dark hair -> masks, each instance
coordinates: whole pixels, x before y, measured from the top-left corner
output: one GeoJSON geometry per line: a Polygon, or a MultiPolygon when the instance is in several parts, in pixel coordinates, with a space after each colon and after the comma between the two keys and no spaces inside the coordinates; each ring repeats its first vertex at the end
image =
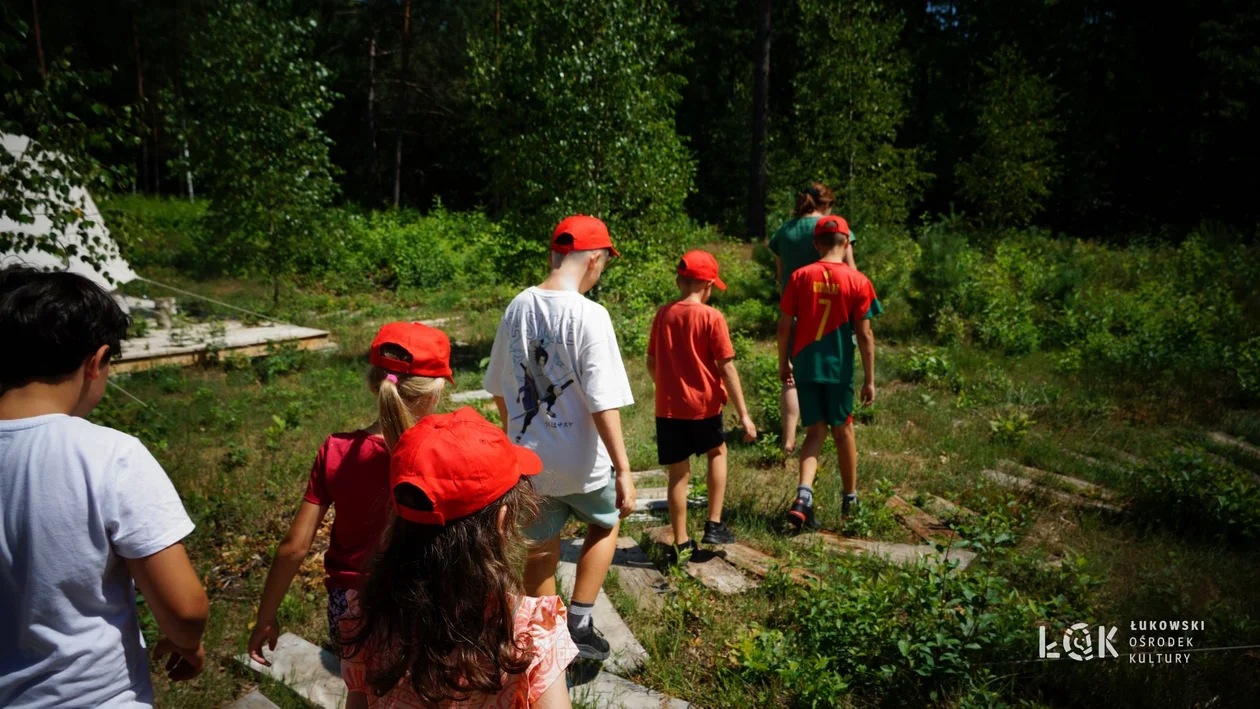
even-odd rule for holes
{"type": "Polygon", "coordinates": [[[131,319],[107,292],[87,278],[70,272],[46,272],[24,266],[13,266],[0,270],[0,343],[0,385],[5,389],[39,379],[57,379],[73,373],[102,345],[109,345],[107,359],[117,357],[131,319]]]}
{"type": "MultiPolygon", "coordinates": [[[[523,478],[510,491],[481,511],[442,526],[417,524],[396,517],[388,534],[388,546],[377,554],[366,586],[359,597],[359,616],[347,619],[355,625],[353,634],[344,640],[348,658],[369,647],[367,682],[375,695],[383,696],[405,679],[424,702],[460,701],[475,692],[493,694],[503,690],[503,675],[524,673],[532,659],[528,634],[515,635],[515,599],[523,594],[519,576],[523,547],[518,525],[534,517],[537,499],[528,478],[523,478]],[[502,532],[498,527],[499,509],[507,508],[502,532]]],[[[417,487],[402,485],[395,493],[401,504],[417,509],[432,509],[431,503],[417,487]]]]}
{"type": "Polygon", "coordinates": [[[831,208],[835,201],[834,194],[825,184],[815,182],[797,195],[794,213],[795,217],[802,217],[813,212],[824,212],[831,208]]]}
{"type": "Polygon", "coordinates": [[[848,239],[848,235],[842,232],[824,232],[814,234],[814,240],[815,244],[827,250],[830,250],[843,243],[848,239]]]}

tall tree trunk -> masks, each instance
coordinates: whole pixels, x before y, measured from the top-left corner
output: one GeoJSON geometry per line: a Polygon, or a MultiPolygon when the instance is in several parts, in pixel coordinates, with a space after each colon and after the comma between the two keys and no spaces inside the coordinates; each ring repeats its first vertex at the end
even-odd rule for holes
{"type": "Polygon", "coordinates": [[[396,209],[400,206],[402,145],[404,115],[406,107],[406,78],[409,62],[409,54],[411,31],[411,0],[404,0],[404,10],[401,55],[397,84],[396,123],[394,140],[393,189],[393,205],[396,209]]]}
{"type": "Polygon", "coordinates": [[[496,74],[500,65],[500,29],[501,7],[501,0],[495,0],[495,13],[494,17],[495,25],[495,46],[494,53],[496,74]]]}
{"type": "Polygon", "coordinates": [[[137,179],[133,184],[133,192],[135,192],[134,185],[138,182],[142,191],[148,192],[148,141],[145,134],[143,114],[145,104],[144,81],[140,39],[136,19],[136,14],[134,9],[131,14],[131,27],[133,35],[133,53],[135,62],[137,101],[136,127],[140,143],[140,159],[137,179]]]}
{"type": "Polygon", "coordinates": [[[157,101],[155,100],[149,103],[151,109],[152,151],[152,170],[154,194],[161,197],[161,178],[159,140],[160,133],[159,124],[159,117],[157,101]]]}
{"type": "Polygon", "coordinates": [[[47,84],[48,76],[42,42],[39,15],[37,0],[32,0],[33,26],[33,32],[36,49],[42,80],[47,84]]]}
{"type": "Polygon", "coordinates": [[[377,161],[377,145],[375,135],[375,97],[377,42],[378,30],[373,22],[368,49],[368,82],[365,112],[364,145],[367,196],[372,205],[379,204],[380,190],[380,179],[377,161]]]}
{"type": "Polygon", "coordinates": [[[749,240],[764,239],[766,231],[766,220],[767,148],[766,143],[768,115],[768,84],[770,63],[771,23],[771,0],[760,0],[756,36],[756,46],[757,56],[754,71],[753,129],[750,168],[746,231],[749,240]]]}

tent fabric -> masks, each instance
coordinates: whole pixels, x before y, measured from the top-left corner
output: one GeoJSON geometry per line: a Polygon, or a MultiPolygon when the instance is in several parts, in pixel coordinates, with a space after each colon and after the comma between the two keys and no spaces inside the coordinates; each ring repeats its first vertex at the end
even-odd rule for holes
{"type": "MultiPolygon", "coordinates": [[[[39,250],[0,253],[0,268],[15,264],[23,264],[47,270],[67,270],[85,276],[108,290],[112,290],[138,277],[121,254],[104,223],[99,211],[90,194],[81,186],[74,186],[71,191],[69,206],[76,206],[81,202],[84,209],[84,217],[94,223],[85,233],[71,232],[60,236],[57,244],[62,247],[78,246],[79,250],[87,251],[87,242],[94,242],[96,251],[104,256],[98,268],[77,257],[64,258],[39,250]]],[[[51,231],[51,221],[42,214],[35,214],[33,223],[26,225],[0,215],[0,233],[47,234],[51,231]]],[[[19,160],[27,160],[25,154],[31,143],[29,137],[5,133],[2,137],[4,149],[19,160]]]]}

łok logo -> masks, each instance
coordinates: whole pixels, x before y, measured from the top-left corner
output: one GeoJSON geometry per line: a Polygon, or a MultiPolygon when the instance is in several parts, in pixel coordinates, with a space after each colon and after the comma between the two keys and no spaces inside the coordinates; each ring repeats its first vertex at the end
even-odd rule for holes
{"type": "Polygon", "coordinates": [[[1110,657],[1119,657],[1112,643],[1117,628],[1098,625],[1096,646],[1088,624],[1077,622],[1065,630],[1061,641],[1047,643],[1047,631],[1045,626],[1039,626],[1039,658],[1044,659],[1059,659],[1062,652],[1066,652],[1067,656],[1076,661],[1085,661],[1110,657]]]}

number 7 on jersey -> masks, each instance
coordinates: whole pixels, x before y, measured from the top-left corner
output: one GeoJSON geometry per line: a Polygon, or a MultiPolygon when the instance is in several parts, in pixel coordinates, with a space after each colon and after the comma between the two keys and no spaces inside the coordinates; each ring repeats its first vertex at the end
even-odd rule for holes
{"type": "Polygon", "coordinates": [[[815,341],[821,340],[829,318],[830,311],[832,304],[832,299],[828,298],[819,298],[818,302],[823,308],[822,316],[820,319],[815,341]]]}

